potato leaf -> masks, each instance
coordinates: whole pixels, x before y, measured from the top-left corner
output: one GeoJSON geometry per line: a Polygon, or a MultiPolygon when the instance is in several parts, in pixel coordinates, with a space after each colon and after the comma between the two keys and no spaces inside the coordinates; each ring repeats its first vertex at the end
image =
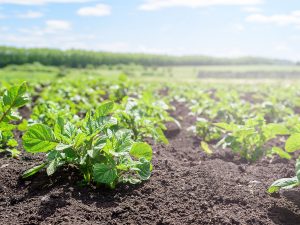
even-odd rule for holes
{"type": "Polygon", "coordinates": [[[298,160],[296,162],[296,169],[295,167],[296,171],[296,175],[298,179],[299,183],[300,181],[300,158],[298,158],[298,160]]]}
{"type": "Polygon", "coordinates": [[[24,179],[29,177],[35,174],[42,169],[47,165],[47,163],[43,163],[43,164],[36,166],[28,170],[23,173],[22,178],[24,178],[24,179]]]}
{"type": "Polygon", "coordinates": [[[143,157],[140,161],[140,162],[137,166],[138,170],[139,169],[138,173],[142,181],[143,180],[148,180],[150,178],[151,174],[151,163],[144,158],[143,157]]]}
{"type": "Polygon", "coordinates": [[[297,150],[300,150],[300,133],[294,133],[296,134],[292,134],[287,140],[285,146],[286,151],[289,152],[293,152],[297,150]]]}
{"type": "Polygon", "coordinates": [[[278,147],[273,147],[272,149],[272,153],[279,155],[281,158],[290,159],[291,159],[291,155],[290,154],[286,152],[282,149],[278,147]]]}
{"type": "Polygon", "coordinates": [[[283,178],[276,181],[269,187],[268,191],[269,193],[273,193],[277,192],[281,189],[289,189],[295,187],[299,185],[299,182],[297,177],[292,177],[294,178],[283,178]]]}
{"type": "Polygon", "coordinates": [[[33,153],[43,152],[47,152],[54,149],[58,144],[58,143],[55,138],[53,131],[47,126],[42,124],[36,124],[32,126],[28,130],[23,137],[23,144],[26,151],[33,153]]]}
{"type": "Polygon", "coordinates": [[[101,117],[106,116],[112,111],[114,107],[114,103],[111,101],[108,101],[101,103],[99,107],[97,108],[96,113],[96,117],[101,117]]]}
{"type": "Polygon", "coordinates": [[[58,168],[59,166],[58,160],[56,159],[52,161],[49,165],[46,170],[47,171],[47,175],[50,176],[54,174],[58,168]]]}
{"type": "Polygon", "coordinates": [[[224,130],[229,131],[234,131],[237,127],[238,126],[234,124],[220,123],[215,123],[214,125],[224,130]]]}
{"type": "Polygon", "coordinates": [[[95,164],[93,168],[93,174],[94,180],[98,183],[106,184],[110,184],[114,182],[116,180],[117,176],[117,170],[114,164],[103,164],[97,163],[99,164],[95,164]]]}
{"type": "Polygon", "coordinates": [[[146,143],[138,142],[140,143],[135,143],[133,144],[131,149],[130,152],[131,155],[138,159],[144,158],[149,161],[151,161],[152,157],[152,150],[151,146],[146,143]]]}
{"type": "Polygon", "coordinates": [[[24,105],[28,102],[28,98],[25,96],[24,95],[26,91],[27,87],[26,88],[26,83],[21,84],[23,85],[18,86],[14,86],[7,90],[3,96],[3,99],[4,105],[8,106],[11,108],[15,108],[20,107],[24,105]]]}
{"type": "Polygon", "coordinates": [[[201,147],[206,154],[211,155],[213,153],[209,146],[206,142],[202,141],[201,142],[201,147]]]}

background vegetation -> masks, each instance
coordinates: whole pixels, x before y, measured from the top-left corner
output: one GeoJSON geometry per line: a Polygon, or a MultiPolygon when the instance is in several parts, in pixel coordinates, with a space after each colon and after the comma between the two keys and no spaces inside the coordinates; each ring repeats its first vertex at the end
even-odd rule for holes
{"type": "Polygon", "coordinates": [[[88,67],[104,65],[131,64],[137,64],[145,66],[162,66],[187,65],[191,66],[208,65],[291,65],[296,64],[291,61],[256,57],[226,58],[220,58],[205,56],[173,56],[165,55],[122,53],[117,53],[99,52],[80,50],[64,50],[41,48],[24,48],[6,47],[0,47],[0,68],[12,64],[20,65],[21,64],[39,62],[44,65],[57,66],[76,67],[74,68],[88,67]]]}

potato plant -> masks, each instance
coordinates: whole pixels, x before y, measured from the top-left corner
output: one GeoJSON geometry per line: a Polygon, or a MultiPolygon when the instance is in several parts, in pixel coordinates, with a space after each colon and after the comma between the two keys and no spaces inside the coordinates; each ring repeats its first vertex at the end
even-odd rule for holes
{"type": "MultiPolygon", "coordinates": [[[[272,139],[279,135],[289,135],[289,130],[282,124],[276,124],[272,123],[268,124],[265,121],[262,117],[256,117],[245,121],[244,125],[231,124],[223,123],[216,123],[215,125],[225,131],[226,135],[219,143],[224,145],[222,146],[231,148],[233,152],[237,153],[243,158],[250,161],[255,161],[259,159],[263,156],[269,152],[265,149],[265,144],[272,139]]],[[[273,151],[273,152],[283,156],[285,153],[278,148],[273,151]]]]}
{"type": "Polygon", "coordinates": [[[15,148],[18,146],[18,142],[15,140],[13,131],[16,129],[16,125],[12,124],[12,122],[20,121],[21,117],[17,115],[16,109],[17,109],[25,105],[29,100],[26,94],[27,87],[25,82],[19,86],[13,86],[8,89],[4,90],[0,99],[0,152],[6,152],[10,153],[12,157],[16,157],[19,155],[19,151],[15,148]]]}
{"type": "Polygon", "coordinates": [[[46,125],[42,124],[35,124],[28,129],[23,138],[24,147],[27,152],[34,153],[39,153],[44,152],[48,154],[44,163],[26,171],[23,175],[23,179],[31,176],[46,166],[46,171],[49,176],[55,173],[58,168],[64,165],[73,165],[80,171],[86,184],[96,183],[106,185],[113,188],[120,183],[130,183],[135,184],[148,179],[151,174],[152,166],[151,162],[152,156],[152,149],[146,142],[136,142],[132,139],[133,133],[132,131],[119,126],[119,121],[114,117],[110,115],[114,107],[114,103],[110,101],[102,103],[95,111],[88,112],[82,124],[76,125],[65,121],[63,117],[59,117],[53,129],[46,125]]]}
{"type": "Polygon", "coordinates": [[[213,122],[210,121],[204,118],[197,118],[197,120],[195,126],[190,127],[189,130],[192,130],[196,135],[200,137],[206,142],[210,142],[215,140],[219,140],[221,137],[221,129],[213,125],[213,122]]]}
{"type": "MultiPolygon", "coordinates": [[[[299,157],[296,162],[295,169],[296,176],[291,178],[283,178],[276,181],[269,187],[268,192],[271,193],[277,192],[281,189],[288,189],[300,186],[300,157],[299,157]]],[[[300,134],[299,130],[295,129],[296,132],[291,134],[287,140],[285,144],[285,148],[286,152],[291,153],[296,152],[294,151],[300,150],[300,134]]],[[[299,126],[300,125],[296,126],[299,127],[299,126]]]]}
{"type": "Polygon", "coordinates": [[[157,141],[167,144],[168,141],[163,132],[166,128],[164,123],[169,121],[176,123],[180,128],[180,125],[174,118],[170,117],[168,111],[169,107],[164,101],[155,99],[150,92],[143,92],[140,99],[127,97],[123,99],[120,109],[116,111],[115,116],[119,119],[121,126],[129,129],[133,131],[133,138],[138,141],[142,140],[146,137],[149,137],[157,141]]]}
{"type": "Polygon", "coordinates": [[[268,193],[272,194],[273,193],[277,192],[282,189],[290,189],[295,187],[300,186],[300,159],[299,157],[296,163],[295,170],[296,176],[295,176],[291,178],[283,178],[279,179],[272,184],[268,189],[268,193]]]}

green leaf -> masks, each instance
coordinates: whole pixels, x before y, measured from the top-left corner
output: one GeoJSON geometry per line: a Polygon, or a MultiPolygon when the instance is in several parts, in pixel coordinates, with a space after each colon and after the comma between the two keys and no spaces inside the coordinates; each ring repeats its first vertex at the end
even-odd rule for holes
{"type": "Polygon", "coordinates": [[[296,134],[292,134],[287,140],[285,146],[286,151],[289,152],[293,152],[297,150],[300,150],[300,133],[294,133],[296,134]]]}
{"type": "Polygon", "coordinates": [[[73,150],[75,149],[69,148],[66,149],[62,152],[65,154],[65,158],[66,158],[68,162],[72,162],[72,161],[76,160],[77,156],[76,151],[73,150]]]}
{"type": "Polygon", "coordinates": [[[87,154],[92,158],[96,158],[99,154],[100,150],[99,152],[99,149],[94,148],[92,149],[87,151],[87,154]]]}
{"type": "Polygon", "coordinates": [[[288,135],[290,133],[288,129],[282,124],[278,124],[270,123],[271,124],[267,124],[263,129],[263,132],[267,140],[273,139],[274,138],[278,135],[288,135]]]}
{"type": "Polygon", "coordinates": [[[271,193],[277,192],[281,189],[289,189],[295,187],[299,185],[299,182],[297,177],[292,177],[294,178],[283,178],[276,181],[269,187],[268,192],[271,193]]]}
{"type": "Polygon", "coordinates": [[[58,162],[56,159],[52,161],[51,162],[47,168],[46,171],[48,176],[49,176],[53,175],[56,171],[58,167],[58,162]]]}
{"type": "Polygon", "coordinates": [[[58,117],[56,123],[54,127],[54,132],[56,136],[59,136],[63,134],[64,130],[64,119],[62,117],[58,117]]]}
{"type": "Polygon", "coordinates": [[[24,179],[29,177],[35,174],[42,169],[47,165],[47,163],[43,163],[43,164],[36,166],[28,170],[23,173],[22,178],[24,178],[24,179]]]}
{"type": "Polygon", "coordinates": [[[18,107],[20,107],[24,105],[28,102],[28,98],[22,95],[26,94],[25,93],[27,88],[26,85],[26,83],[21,84],[23,85],[18,86],[14,86],[12,87],[4,93],[3,98],[4,105],[17,108],[18,107]]]}
{"type": "Polygon", "coordinates": [[[18,125],[18,130],[22,131],[26,131],[28,126],[28,121],[25,119],[24,119],[21,121],[23,122],[18,125]]]}
{"type": "Polygon", "coordinates": [[[226,131],[234,131],[237,127],[238,126],[234,124],[220,123],[216,123],[212,124],[226,131]]]}
{"type": "Polygon", "coordinates": [[[77,133],[77,129],[74,125],[69,122],[64,125],[64,130],[63,134],[67,137],[69,138],[73,138],[77,133]]]}
{"type": "Polygon", "coordinates": [[[7,151],[11,153],[11,157],[13,158],[17,158],[20,154],[21,152],[18,150],[14,148],[15,149],[8,149],[7,151]]]}
{"type": "Polygon", "coordinates": [[[82,133],[80,133],[75,137],[74,142],[74,147],[76,148],[83,144],[87,137],[86,134],[82,133]]]}
{"type": "Polygon", "coordinates": [[[26,151],[33,153],[43,152],[47,152],[54,149],[58,144],[58,143],[55,138],[53,131],[47,126],[42,124],[36,124],[32,126],[28,130],[23,137],[23,144],[26,151]]]}
{"type": "Polygon", "coordinates": [[[282,124],[278,124],[270,123],[271,124],[267,124],[266,127],[271,130],[272,130],[272,133],[276,135],[288,135],[290,133],[286,126],[282,124]]]}
{"type": "Polygon", "coordinates": [[[18,146],[18,142],[14,139],[10,139],[7,143],[8,146],[13,147],[14,147],[18,146]]]}
{"type": "Polygon", "coordinates": [[[141,160],[140,158],[140,163],[136,166],[139,170],[138,173],[142,181],[143,180],[148,180],[150,178],[151,174],[151,167],[152,169],[151,163],[144,158],[142,158],[141,160]]]}
{"type": "Polygon", "coordinates": [[[115,151],[118,152],[129,152],[132,146],[133,140],[132,142],[131,135],[132,137],[132,132],[131,130],[121,129],[116,132],[115,135],[117,139],[117,143],[115,151]]]}
{"type": "Polygon", "coordinates": [[[120,164],[115,167],[119,170],[126,171],[127,171],[129,166],[125,164],[120,164]]]}
{"type": "Polygon", "coordinates": [[[298,158],[296,162],[296,169],[295,167],[296,171],[296,175],[298,179],[299,183],[300,181],[300,158],[298,158]]]}
{"type": "Polygon", "coordinates": [[[108,101],[101,103],[99,107],[97,108],[96,113],[96,117],[101,117],[106,116],[112,111],[114,107],[114,103],[111,101],[108,101]]]}
{"type": "Polygon", "coordinates": [[[117,170],[114,164],[103,164],[97,163],[99,164],[95,164],[93,168],[93,175],[94,179],[97,183],[108,184],[112,183],[113,182],[117,179],[117,170]]]}
{"type": "Polygon", "coordinates": [[[85,130],[87,130],[89,135],[93,135],[100,132],[101,131],[106,128],[108,128],[117,124],[117,119],[113,117],[98,117],[98,118],[94,120],[90,115],[87,115],[85,119],[85,130]]]}
{"type": "Polygon", "coordinates": [[[136,178],[132,176],[128,176],[130,177],[124,177],[120,178],[120,182],[125,183],[129,183],[134,185],[142,182],[141,181],[141,180],[136,178]]]}
{"type": "Polygon", "coordinates": [[[0,124],[0,131],[4,132],[7,131],[13,131],[11,130],[15,129],[16,126],[12,124],[8,124],[8,123],[3,122],[1,123],[0,124]]]}
{"type": "Polygon", "coordinates": [[[55,149],[55,150],[59,151],[63,151],[71,147],[72,147],[72,145],[68,145],[60,143],[61,144],[58,144],[55,149]]]}
{"type": "Polygon", "coordinates": [[[275,154],[279,155],[281,158],[290,159],[291,159],[291,155],[290,154],[286,152],[282,149],[278,147],[273,147],[272,149],[272,153],[275,154]]]}
{"type": "Polygon", "coordinates": [[[204,151],[206,154],[211,155],[213,153],[209,146],[206,142],[202,141],[201,142],[201,147],[204,151]]]}
{"type": "Polygon", "coordinates": [[[153,160],[152,159],[152,150],[151,146],[146,143],[140,142],[139,143],[135,143],[133,144],[131,149],[130,152],[131,155],[138,159],[144,158],[149,161],[153,160]]]}
{"type": "Polygon", "coordinates": [[[155,129],[155,131],[158,137],[158,140],[162,141],[162,143],[167,144],[169,144],[169,142],[161,128],[160,129],[159,127],[155,129]]]}
{"type": "Polygon", "coordinates": [[[47,155],[47,159],[48,161],[52,161],[56,159],[54,158],[60,157],[61,154],[59,154],[61,153],[55,150],[48,152],[47,155]]]}

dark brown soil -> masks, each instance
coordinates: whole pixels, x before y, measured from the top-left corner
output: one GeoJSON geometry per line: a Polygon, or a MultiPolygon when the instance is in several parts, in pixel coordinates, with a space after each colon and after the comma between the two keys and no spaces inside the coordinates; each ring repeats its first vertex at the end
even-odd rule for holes
{"type": "Polygon", "coordinates": [[[289,162],[280,160],[264,160],[255,164],[246,164],[232,158],[230,154],[216,154],[210,158],[206,157],[199,148],[199,141],[185,129],[194,123],[194,118],[188,116],[188,109],[183,105],[177,103],[176,118],[182,117],[182,130],[179,132],[176,126],[169,124],[168,136],[170,141],[170,146],[154,145],[154,169],[152,177],[149,181],[137,186],[121,186],[114,190],[88,188],[78,186],[79,177],[77,171],[71,168],[64,168],[57,174],[49,178],[42,172],[30,180],[26,181],[19,180],[19,175],[25,170],[42,161],[43,156],[30,156],[25,153],[22,154],[22,159],[18,160],[6,158],[0,158],[0,224],[181,224],[279,224],[300,225],[300,196],[299,189],[285,191],[275,196],[269,196],[266,192],[267,187],[275,180],[282,177],[290,177],[294,175],[294,161],[289,162]]]}

